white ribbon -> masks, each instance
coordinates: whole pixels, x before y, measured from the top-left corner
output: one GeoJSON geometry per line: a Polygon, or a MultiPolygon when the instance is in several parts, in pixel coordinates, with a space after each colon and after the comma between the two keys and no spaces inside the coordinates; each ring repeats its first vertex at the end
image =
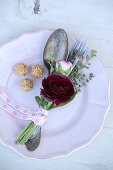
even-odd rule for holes
{"type": "Polygon", "coordinates": [[[48,111],[43,109],[39,107],[38,106],[36,112],[32,112],[31,110],[27,109],[20,105],[14,102],[10,97],[5,94],[3,90],[0,89],[0,108],[1,108],[9,113],[14,116],[20,119],[26,120],[30,120],[34,121],[35,124],[38,125],[42,126],[45,121],[46,121],[48,113],[48,111]]]}

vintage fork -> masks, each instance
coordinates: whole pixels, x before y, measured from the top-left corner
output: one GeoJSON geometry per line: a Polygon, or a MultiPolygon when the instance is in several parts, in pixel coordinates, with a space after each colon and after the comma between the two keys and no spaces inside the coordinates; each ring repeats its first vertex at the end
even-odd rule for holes
{"type": "Polygon", "coordinates": [[[87,43],[85,41],[85,43],[82,41],[77,40],[74,45],[69,55],[70,56],[72,56],[73,52],[76,51],[77,51],[77,54],[82,55],[84,55],[85,52],[87,47],[87,43]]]}
{"type": "Polygon", "coordinates": [[[74,54],[75,52],[74,57],[75,55],[74,66],[79,62],[77,61],[83,60],[83,56],[87,48],[87,44],[85,41],[85,43],[82,41],[77,40],[74,45],[68,57],[68,58],[72,56],[73,54],[73,52],[74,54]]]}

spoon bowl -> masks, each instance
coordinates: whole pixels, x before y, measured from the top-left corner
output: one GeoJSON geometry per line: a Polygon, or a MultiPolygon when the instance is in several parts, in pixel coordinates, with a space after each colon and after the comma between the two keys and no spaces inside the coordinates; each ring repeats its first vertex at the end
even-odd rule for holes
{"type": "Polygon", "coordinates": [[[58,29],[52,33],[47,42],[44,49],[43,55],[43,59],[44,63],[48,69],[49,71],[50,69],[50,64],[49,64],[51,57],[50,53],[53,53],[54,54],[54,58],[55,62],[59,60],[66,60],[68,53],[68,40],[67,33],[62,29],[58,29]]]}

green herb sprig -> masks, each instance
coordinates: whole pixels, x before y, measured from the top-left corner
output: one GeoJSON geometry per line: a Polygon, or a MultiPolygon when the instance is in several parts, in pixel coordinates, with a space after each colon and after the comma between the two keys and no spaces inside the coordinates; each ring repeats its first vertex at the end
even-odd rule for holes
{"type": "MultiPolygon", "coordinates": [[[[88,56],[87,54],[86,58],[86,62],[84,63],[81,61],[79,61],[75,68],[74,68],[69,76],[69,79],[73,82],[75,90],[75,91],[79,92],[81,91],[81,87],[83,86],[87,86],[86,85],[94,76],[94,74],[93,73],[89,73],[87,76],[84,72],[83,69],[89,69],[91,58],[92,60],[94,56],[95,58],[97,51],[95,50],[91,50],[91,56],[88,56]]],[[[75,53],[77,53],[77,51],[74,51],[76,52],[71,55],[73,56],[69,56],[68,61],[69,61],[73,63],[75,59],[75,53]]]]}

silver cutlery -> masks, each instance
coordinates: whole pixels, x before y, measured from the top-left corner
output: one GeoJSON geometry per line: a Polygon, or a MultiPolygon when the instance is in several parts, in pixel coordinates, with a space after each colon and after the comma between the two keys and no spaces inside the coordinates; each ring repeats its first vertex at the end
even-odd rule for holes
{"type": "MultiPolygon", "coordinates": [[[[54,55],[55,61],[60,60],[66,60],[66,59],[68,55],[68,40],[67,33],[62,29],[58,29],[52,33],[47,42],[44,49],[43,58],[44,63],[48,69],[49,72],[50,70],[50,65],[47,63],[50,61],[51,57],[50,53],[52,52],[54,55]]],[[[28,140],[27,140],[25,144],[27,149],[30,151],[33,151],[39,146],[41,137],[41,126],[37,126],[35,130],[28,140]]]]}
{"type": "Polygon", "coordinates": [[[77,40],[74,45],[68,57],[68,58],[74,54],[72,53],[75,53],[75,61],[77,59],[78,61],[83,59],[83,56],[87,48],[87,44],[85,41],[85,43],[82,41],[77,40]],[[77,55],[79,57],[77,58],[76,57],[77,55]]]}

